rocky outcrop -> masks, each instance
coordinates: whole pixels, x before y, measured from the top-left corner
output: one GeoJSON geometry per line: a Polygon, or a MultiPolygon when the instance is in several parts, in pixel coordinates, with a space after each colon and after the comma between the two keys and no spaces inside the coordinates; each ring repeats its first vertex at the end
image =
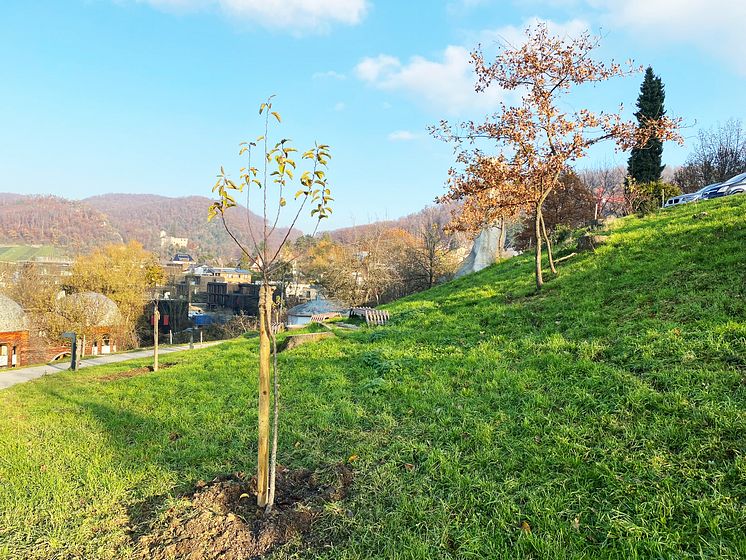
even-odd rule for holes
{"type": "MultiPolygon", "coordinates": [[[[461,265],[455,276],[456,278],[476,272],[481,270],[496,262],[498,258],[498,252],[499,246],[502,240],[501,235],[501,228],[498,226],[492,226],[483,229],[479,235],[475,238],[472,249],[461,265]]],[[[502,258],[514,256],[516,253],[512,250],[508,249],[502,251],[502,258]]]]}

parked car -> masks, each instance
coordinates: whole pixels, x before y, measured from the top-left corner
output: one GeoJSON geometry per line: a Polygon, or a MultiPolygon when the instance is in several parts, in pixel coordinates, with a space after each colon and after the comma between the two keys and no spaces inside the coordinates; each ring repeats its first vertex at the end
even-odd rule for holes
{"type": "Polygon", "coordinates": [[[692,198],[688,202],[694,202],[703,199],[705,193],[720,186],[720,183],[714,183],[705,186],[698,190],[688,195],[692,198]]]}
{"type": "Polygon", "coordinates": [[[703,193],[712,187],[719,186],[719,182],[718,184],[714,184],[708,185],[695,192],[678,195],[670,198],[664,203],[663,207],[665,208],[681,204],[684,204],[696,201],[702,198],[703,193]]]}
{"type": "Polygon", "coordinates": [[[723,184],[728,184],[728,189],[726,192],[726,196],[737,194],[741,194],[746,193],[746,173],[743,173],[734,177],[725,183],[723,184]]]}
{"type": "Polygon", "coordinates": [[[723,185],[723,183],[715,183],[704,188],[701,192],[700,198],[705,200],[717,198],[725,195],[728,187],[723,185]]]}
{"type": "Polygon", "coordinates": [[[663,208],[667,208],[688,202],[686,198],[687,195],[679,195],[670,198],[663,203],[663,208]]]}

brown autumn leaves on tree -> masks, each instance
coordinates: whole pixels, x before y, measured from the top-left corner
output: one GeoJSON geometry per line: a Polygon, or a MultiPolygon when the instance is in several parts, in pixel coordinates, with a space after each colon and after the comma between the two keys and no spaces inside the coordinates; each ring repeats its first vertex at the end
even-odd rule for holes
{"type": "Polygon", "coordinates": [[[483,122],[467,121],[455,126],[444,120],[430,130],[435,136],[455,145],[457,167],[449,170],[449,191],[441,200],[462,202],[464,211],[453,221],[454,230],[475,231],[502,218],[524,213],[533,216],[535,240],[535,273],[537,290],[543,286],[542,261],[542,239],[547,243],[549,260],[553,270],[551,250],[543,216],[544,202],[558,185],[563,172],[575,162],[585,156],[589,148],[603,141],[612,140],[621,151],[643,146],[653,137],[666,141],[683,141],[678,133],[679,120],[666,117],[644,122],[640,127],[636,121],[624,121],[620,113],[594,112],[584,108],[570,113],[559,108],[568,106],[566,99],[578,86],[598,83],[640,71],[630,63],[623,67],[619,63],[595,61],[591,56],[601,40],[586,31],[576,38],[553,36],[545,24],[540,23],[526,30],[524,43],[519,46],[503,46],[493,61],[489,63],[480,47],[471,54],[477,78],[476,91],[486,95],[490,86],[496,85],[503,90],[521,95],[518,105],[511,106],[501,103],[497,112],[487,116],[483,122]]]}

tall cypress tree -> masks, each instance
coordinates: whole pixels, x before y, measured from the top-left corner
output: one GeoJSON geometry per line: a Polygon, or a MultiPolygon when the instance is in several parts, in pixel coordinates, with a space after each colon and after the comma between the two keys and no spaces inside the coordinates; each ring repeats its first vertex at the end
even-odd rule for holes
{"type": "MultiPolygon", "coordinates": [[[[640,184],[659,180],[665,166],[661,164],[663,148],[662,142],[656,138],[652,138],[643,148],[634,148],[628,161],[628,175],[640,184]]],[[[656,76],[651,67],[647,67],[636,106],[639,110],[634,114],[640,124],[649,119],[657,119],[665,115],[664,103],[665,97],[664,87],[660,77],[656,76]]]]}

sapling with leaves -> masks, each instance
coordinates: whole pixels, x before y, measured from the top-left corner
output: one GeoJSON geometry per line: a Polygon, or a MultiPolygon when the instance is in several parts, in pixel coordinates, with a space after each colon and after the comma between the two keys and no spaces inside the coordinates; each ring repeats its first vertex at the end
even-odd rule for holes
{"type": "Polygon", "coordinates": [[[280,389],[277,355],[276,332],[273,326],[273,301],[270,280],[277,268],[286,265],[286,260],[281,258],[281,253],[305,208],[310,208],[310,216],[315,219],[314,236],[321,221],[333,214],[330,204],[333,200],[325,171],[331,157],[329,145],[317,143],[302,154],[299,162],[290,139],[284,138],[274,143],[269,142],[270,125],[279,126],[282,117],[274,109],[271,97],[260,105],[259,114],[263,116],[264,133],[254,141],[241,143],[239,155],[247,161],[240,171],[240,179],[235,181],[228,176],[222,166],[213,190],[220,197],[209,206],[208,220],[219,218],[228,234],[249,262],[259,269],[262,281],[259,298],[259,387],[257,505],[271,511],[275,499],[280,389]],[[239,193],[245,193],[247,212],[256,204],[263,219],[262,231],[255,231],[248,219],[248,239],[244,239],[226,222],[226,213],[239,205],[236,199],[239,193]],[[279,244],[270,242],[280,222],[283,209],[288,206],[287,198],[292,190],[296,208],[291,214],[291,220],[279,244]],[[272,390],[273,414],[270,431],[270,368],[272,372],[272,390]],[[298,166],[305,164],[309,167],[299,175],[298,166]]]}
{"type": "Polygon", "coordinates": [[[660,142],[671,140],[684,142],[678,133],[680,120],[661,115],[654,118],[642,118],[640,122],[624,121],[620,113],[594,112],[584,108],[567,112],[564,107],[573,106],[569,97],[578,86],[596,84],[641,70],[629,62],[626,66],[594,60],[591,56],[601,40],[586,31],[575,38],[552,36],[546,24],[540,23],[527,29],[522,45],[503,45],[493,61],[489,63],[481,49],[475,50],[471,56],[477,76],[476,91],[489,96],[493,86],[520,96],[520,101],[511,107],[501,102],[499,109],[481,122],[467,121],[456,128],[445,120],[430,130],[433,134],[455,145],[457,167],[449,172],[449,191],[443,199],[462,202],[463,213],[459,225],[466,229],[481,229],[486,219],[502,218],[518,212],[532,216],[536,241],[535,270],[537,290],[542,287],[542,239],[546,241],[552,268],[551,249],[543,218],[542,206],[570,165],[585,156],[591,147],[605,140],[612,140],[622,150],[645,147],[653,139],[660,142]]]}

